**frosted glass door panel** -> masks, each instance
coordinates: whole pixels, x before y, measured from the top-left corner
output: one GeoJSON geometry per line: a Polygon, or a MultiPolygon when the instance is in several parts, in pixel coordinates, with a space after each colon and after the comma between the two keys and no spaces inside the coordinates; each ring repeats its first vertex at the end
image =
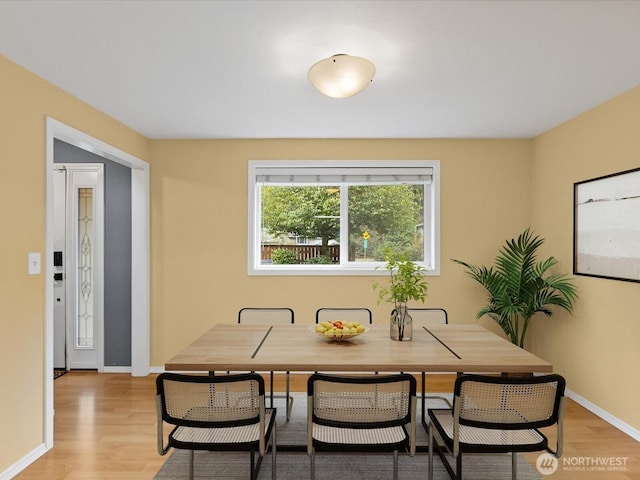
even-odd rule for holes
{"type": "Polygon", "coordinates": [[[69,261],[67,267],[68,276],[67,291],[67,363],[69,369],[101,369],[102,350],[102,279],[104,215],[103,194],[103,166],[95,164],[80,166],[76,164],[66,164],[68,174],[67,178],[69,231],[67,233],[67,249],[69,261]]]}

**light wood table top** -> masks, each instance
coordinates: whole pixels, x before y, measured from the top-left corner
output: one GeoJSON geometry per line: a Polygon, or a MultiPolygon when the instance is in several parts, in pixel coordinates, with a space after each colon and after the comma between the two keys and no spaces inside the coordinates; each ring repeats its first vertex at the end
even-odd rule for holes
{"type": "Polygon", "coordinates": [[[309,324],[276,325],[218,324],[165,364],[165,370],[172,371],[278,371],[303,372],[319,371],[328,372],[473,372],[477,373],[516,372],[534,372],[547,373],[552,371],[552,365],[478,325],[442,325],[425,328],[415,326],[412,341],[398,342],[390,339],[388,325],[371,325],[366,333],[343,342],[330,342],[322,336],[311,331],[309,324]]]}

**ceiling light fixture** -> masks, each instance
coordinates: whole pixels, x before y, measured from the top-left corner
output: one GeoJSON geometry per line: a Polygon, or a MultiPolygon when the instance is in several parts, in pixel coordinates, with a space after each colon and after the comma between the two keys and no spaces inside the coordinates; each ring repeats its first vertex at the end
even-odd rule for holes
{"type": "Polygon", "coordinates": [[[316,63],[308,70],[308,78],[315,88],[323,94],[333,98],[346,98],[355,95],[363,90],[371,83],[375,73],[375,66],[369,61],[360,57],[343,54],[337,54],[316,63]]]}

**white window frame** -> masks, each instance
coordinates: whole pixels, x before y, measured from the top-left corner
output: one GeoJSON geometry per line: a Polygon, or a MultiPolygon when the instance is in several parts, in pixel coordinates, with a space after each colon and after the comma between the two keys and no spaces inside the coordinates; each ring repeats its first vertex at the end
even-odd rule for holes
{"type": "MultiPolygon", "coordinates": [[[[432,180],[425,190],[425,223],[424,227],[425,243],[424,262],[418,262],[426,267],[426,274],[430,276],[440,275],[440,160],[374,161],[300,161],[278,160],[250,160],[248,164],[248,243],[247,258],[249,275],[351,275],[383,275],[388,273],[379,267],[385,262],[353,262],[330,265],[261,265],[261,202],[257,172],[269,167],[294,169],[298,172],[308,169],[310,175],[314,175],[318,168],[334,167],[339,169],[358,167],[390,169],[392,175],[395,168],[399,174],[403,168],[429,168],[432,172],[432,180]]],[[[348,233],[347,219],[342,216],[341,233],[341,243],[347,241],[348,233]]],[[[342,204],[347,201],[346,189],[342,189],[342,204]]]]}

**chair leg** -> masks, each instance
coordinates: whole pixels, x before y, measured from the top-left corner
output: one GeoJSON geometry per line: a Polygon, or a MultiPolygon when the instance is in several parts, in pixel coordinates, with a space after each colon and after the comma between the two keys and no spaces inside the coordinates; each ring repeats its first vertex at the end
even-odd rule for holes
{"type": "Polygon", "coordinates": [[[289,421],[293,402],[293,399],[290,395],[290,376],[289,372],[286,372],[286,394],[285,398],[286,404],[286,421],[289,421]]]}
{"type": "Polygon", "coordinates": [[[275,406],[273,405],[274,399],[274,394],[273,390],[274,386],[274,373],[272,372],[270,372],[270,408],[272,408],[275,406]]]}
{"type": "Polygon", "coordinates": [[[429,422],[428,429],[428,480],[433,480],[433,440],[434,442],[433,433],[433,426],[431,422],[429,422]]]}
{"type": "Polygon", "coordinates": [[[444,450],[448,451],[444,445],[439,445],[435,437],[433,424],[429,422],[427,430],[428,430],[428,453],[429,457],[428,474],[428,479],[433,480],[433,454],[435,449],[443,466],[452,480],[462,480],[462,454],[458,452],[458,456],[455,458],[456,468],[454,471],[453,462],[448,459],[448,455],[444,450]]]}
{"type": "Polygon", "coordinates": [[[425,422],[426,418],[426,376],[425,371],[421,372],[421,376],[422,402],[422,409],[421,407],[422,419],[423,423],[425,422]]]}
{"type": "Polygon", "coordinates": [[[274,421],[273,426],[271,437],[272,459],[272,480],[276,480],[276,444],[277,444],[276,440],[277,436],[276,429],[276,424],[274,421]]]}
{"type": "Polygon", "coordinates": [[[189,450],[189,480],[194,480],[194,450],[189,450]]]}
{"type": "Polygon", "coordinates": [[[315,448],[312,447],[311,451],[310,460],[310,478],[311,480],[315,480],[315,448]]]}
{"type": "Polygon", "coordinates": [[[517,454],[516,452],[512,452],[512,480],[516,480],[517,478],[517,454]]]}
{"type": "Polygon", "coordinates": [[[394,480],[398,480],[398,450],[394,450],[393,453],[393,476],[394,480]]]}

